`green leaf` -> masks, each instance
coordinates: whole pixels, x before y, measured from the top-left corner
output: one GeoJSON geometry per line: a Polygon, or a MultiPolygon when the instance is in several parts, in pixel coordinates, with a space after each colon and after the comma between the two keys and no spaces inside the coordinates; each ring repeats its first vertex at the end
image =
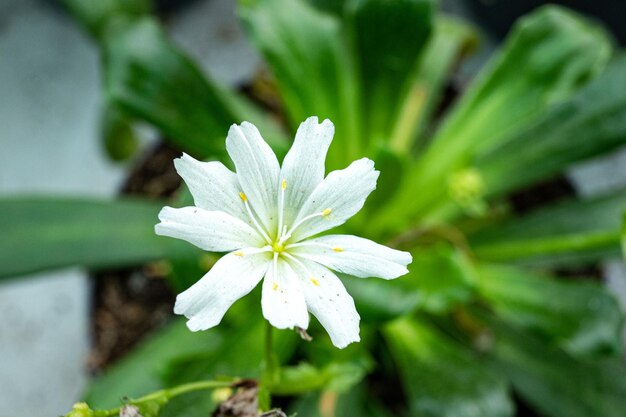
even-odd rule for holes
{"type": "Polygon", "coordinates": [[[387,146],[383,146],[372,152],[371,156],[375,162],[376,169],[380,172],[376,185],[376,190],[368,198],[367,203],[355,216],[351,218],[347,225],[343,227],[346,230],[341,233],[352,234],[361,234],[370,222],[370,216],[388,201],[397,191],[407,165],[408,165],[408,155],[395,152],[387,146]]]}
{"type": "Polygon", "coordinates": [[[117,21],[104,37],[106,93],[110,102],[118,106],[130,116],[153,123],[176,146],[199,157],[219,156],[224,153],[224,139],[231,124],[241,121],[230,106],[226,93],[207,80],[193,62],[171,44],[156,21],[148,16],[140,19],[117,21]]]}
{"type": "Polygon", "coordinates": [[[450,75],[459,61],[467,54],[474,50],[478,43],[478,36],[474,28],[459,20],[440,14],[435,20],[433,31],[420,60],[416,76],[411,85],[409,94],[399,114],[390,142],[391,147],[398,152],[406,152],[410,150],[414,139],[425,132],[442,98],[442,94],[450,75]]]}
{"type": "Polygon", "coordinates": [[[279,382],[271,388],[273,394],[278,395],[293,395],[306,393],[311,391],[326,390],[337,392],[344,392],[351,388],[362,380],[367,372],[367,368],[360,364],[352,362],[333,362],[320,369],[306,363],[295,366],[281,368],[281,372],[279,382]]]}
{"type": "Polygon", "coordinates": [[[456,159],[483,149],[490,149],[509,134],[537,119],[550,104],[564,100],[574,91],[603,69],[611,54],[610,40],[603,29],[568,10],[557,6],[546,6],[524,17],[517,22],[498,53],[493,57],[454,108],[433,140],[435,141],[430,153],[445,149],[454,153],[449,164],[458,163],[456,159]]]}
{"type": "MultiPolygon", "coordinates": [[[[503,46],[482,71],[445,120],[424,155],[409,172],[398,196],[380,216],[380,228],[428,213],[438,208],[439,204],[449,199],[447,184],[451,175],[467,166],[478,152],[491,149],[508,139],[510,134],[530,125],[543,116],[547,108],[567,98],[583,84],[603,69],[611,53],[610,41],[603,30],[574,13],[555,6],[545,6],[530,14],[517,23],[503,46]],[[414,190],[419,190],[419,198],[415,198],[414,190]]],[[[525,160],[526,167],[533,161],[525,160]]]]}
{"type": "Polygon", "coordinates": [[[586,200],[564,202],[557,205],[537,210],[519,218],[513,218],[502,224],[492,226],[479,232],[469,239],[476,255],[482,259],[492,261],[511,261],[542,265],[577,264],[593,262],[603,258],[619,255],[620,233],[620,222],[626,206],[626,192],[622,191],[615,194],[586,200]]]}
{"type": "Polygon", "coordinates": [[[492,372],[470,351],[457,344],[429,325],[410,318],[394,321],[384,328],[384,334],[396,363],[409,403],[412,415],[428,417],[478,417],[513,416],[513,405],[508,395],[508,387],[502,377],[492,372]]]}
{"type": "Polygon", "coordinates": [[[259,49],[270,67],[281,95],[292,131],[308,117],[314,115],[332,120],[336,127],[336,135],[327,160],[327,168],[342,168],[361,155],[359,148],[359,134],[360,124],[355,73],[343,36],[341,22],[337,17],[323,12],[301,0],[284,1],[280,0],[249,0],[240,2],[239,13],[251,40],[259,49]]]}
{"type": "MultiPolygon", "coordinates": [[[[264,358],[264,346],[262,342],[264,335],[266,324],[257,305],[251,308],[253,300],[255,304],[259,304],[259,298],[247,296],[248,299],[239,301],[228,313],[229,317],[235,316],[236,312],[233,308],[238,307],[240,313],[245,313],[245,323],[230,328],[227,341],[216,351],[196,352],[186,355],[180,355],[168,363],[167,371],[162,375],[165,386],[171,386],[203,379],[213,379],[217,376],[222,376],[249,378],[257,378],[261,376],[261,368],[264,358]]],[[[283,364],[292,355],[297,341],[297,334],[292,331],[274,331],[274,339],[275,353],[283,364]]]]}
{"type": "Polygon", "coordinates": [[[459,305],[470,300],[474,294],[474,273],[472,265],[465,255],[456,248],[450,245],[439,244],[427,250],[416,250],[412,252],[413,260],[409,268],[410,272],[404,279],[409,280],[417,290],[418,308],[433,314],[442,314],[450,312],[459,305]]]}
{"type": "Polygon", "coordinates": [[[616,354],[622,351],[622,338],[624,318],[617,300],[603,287],[591,281],[572,281],[560,280],[512,267],[489,265],[484,265],[478,269],[477,288],[481,296],[502,320],[536,333],[544,339],[564,349],[574,356],[606,354],[616,354]]]}
{"type": "Polygon", "coordinates": [[[150,12],[151,4],[151,0],[100,0],[96,1],[90,0],[60,0],[63,4],[79,23],[94,37],[100,38],[106,30],[109,23],[117,18],[130,18],[143,16],[150,12]]]}
{"type": "Polygon", "coordinates": [[[474,163],[482,174],[487,192],[492,195],[498,195],[559,173],[575,162],[596,156],[610,151],[626,143],[626,95],[622,93],[626,88],[626,55],[622,55],[609,65],[607,70],[576,93],[573,98],[554,107],[530,127],[514,135],[502,146],[479,157],[474,163]]]}
{"type": "Polygon", "coordinates": [[[575,359],[560,349],[548,347],[539,340],[527,335],[499,325],[496,329],[494,351],[497,366],[511,381],[515,389],[527,401],[531,403],[546,417],[587,417],[591,416],[618,417],[626,415],[626,404],[623,400],[626,396],[626,369],[622,360],[600,361],[583,361],[575,359]]]}
{"type": "Polygon", "coordinates": [[[223,331],[216,329],[205,332],[192,332],[187,329],[184,319],[176,319],[165,327],[156,332],[121,360],[106,370],[104,374],[92,381],[83,398],[94,408],[110,408],[119,406],[122,398],[127,397],[136,398],[162,388],[161,376],[166,370],[170,361],[177,357],[194,353],[200,353],[215,352],[221,345],[224,339],[223,331]]]}
{"type": "Polygon", "coordinates": [[[362,314],[364,322],[371,322],[376,323],[393,319],[419,309],[434,314],[443,314],[450,311],[460,304],[469,300],[473,295],[473,271],[469,262],[464,255],[450,245],[435,245],[430,248],[418,249],[412,252],[413,261],[409,267],[409,274],[392,281],[386,281],[375,279],[362,279],[351,277],[343,277],[343,281],[350,294],[354,297],[357,308],[362,314]]]}
{"type": "Polygon", "coordinates": [[[22,197],[0,198],[0,228],[2,235],[0,242],[0,279],[55,268],[77,265],[94,268],[132,265],[167,257],[193,256],[196,252],[191,246],[182,242],[155,236],[154,226],[158,221],[157,214],[164,204],[131,199],[115,201],[108,201],[73,198],[22,197]]]}
{"type": "Polygon", "coordinates": [[[346,22],[359,76],[359,84],[364,127],[363,131],[371,146],[377,147],[388,141],[393,131],[400,111],[409,94],[419,59],[430,35],[432,26],[432,16],[434,5],[432,0],[360,0],[351,3],[347,10],[346,22]]]}

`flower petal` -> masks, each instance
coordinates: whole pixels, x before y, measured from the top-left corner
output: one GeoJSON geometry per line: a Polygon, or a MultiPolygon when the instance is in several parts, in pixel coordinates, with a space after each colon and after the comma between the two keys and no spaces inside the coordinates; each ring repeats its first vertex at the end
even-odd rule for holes
{"type": "Polygon", "coordinates": [[[187,185],[194,199],[194,205],[203,209],[213,211],[223,211],[248,223],[250,220],[239,194],[241,190],[237,175],[221,163],[216,161],[208,162],[201,162],[184,153],[182,157],[174,160],[175,168],[187,185]]]}
{"type": "Polygon", "coordinates": [[[305,300],[301,286],[300,279],[288,264],[282,260],[277,260],[269,267],[263,283],[262,302],[262,308],[264,317],[276,328],[282,329],[298,327],[306,329],[309,323],[309,316],[305,300]]]}
{"type": "Polygon", "coordinates": [[[328,118],[319,125],[317,117],[310,117],[298,127],[293,145],[285,157],[283,162],[280,177],[286,181],[284,204],[284,223],[288,225],[294,224],[293,221],[297,215],[299,210],[318,184],[324,179],[326,155],[334,134],[335,129],[333,124],[328,118]]]}
{"type": "Polygon", "coordinates": [[[240,125],[231,125],[226,141],[226,148],[236,167],[239,183],[250,204],[258,216],[261,223],[270,234],[276,228],[277,200],[277,194],[279,186],[279,177],[280,169],[278,161],[274,153],[269,146],[263,139],[255,126],[248,122],[244,122],[240,125]]]}
{"type": "Polygon", "coordinates": [[[204,250],[214,252],[225,252],[249,246],[263,247],[266,243],[256,230],[237,218],[220,211],[209,211],[195,207],[174,208],[164,207],[159,214],[160,223],[155,226],[155,232],[159,235],[172,237],[184,240],[204,250]]]}
{"type": "Polygon", "coordinates": [[[302,285],[308,310],[316,317],[329,334],[332,342],[337,348],[343,348],[351,343],[360,341],[359,332],[359,325],[360,317],[357,311],[353,300],[338,277],[331,271],[325,267],[314,262],[301,258],[296,258],[299,262],[289,261],[290,265],[303,280],[302,285]]]}
{"type": "Polygon", "coordinates": [[[258,283],[266,272],[270,261],[270,253],[260,253],[255,253],[239,256],[239,252],[227,254],[218,261],[209,272],[190,288],[177,296],[174,309],[174,313],[185,315],[189,320],[186,325],[191,331],[205,330],[219,324],[228,309],[236,301],[250,292],[258,283]]]}
{"type": "Polygon", "coordinates": [[[292,240],[296,242],[342,224],[359,211],[363,206],[367,197],[375,188],[379,172],[374,169],[374,162],[366,158],[354,162],[344,169],[331,172],[315,189],[304,204],[298,215],[296,222],[300,222],[308,216],[313,216],[309,220],[305,220],[292,234],[292,240]],[[327,212],[327,215],[320,215],[327,212]]]}
{"type": "Polygon", "coordinates": [[[336,271],[359,277],[378,277],[386,279],[392,279],[408,273],[407,265],[411,263],[412,257],[410,253],[389,248],[367,239],[349,235],[328,235],[302,242],[289,249],[291,253],[312,260],[336,271]]]}

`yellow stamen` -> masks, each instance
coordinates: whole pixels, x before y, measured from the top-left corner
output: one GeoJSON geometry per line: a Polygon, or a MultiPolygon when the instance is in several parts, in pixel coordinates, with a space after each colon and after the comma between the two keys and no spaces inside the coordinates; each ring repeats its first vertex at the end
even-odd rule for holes
{"type": "Polygon", "coordinates": [[[272,288],[274,291],[278,290],[278,284],[275,282],[274,281],[272,288]]]}
{"type": "Polygon", "coordinates": [[[310,281],[316,286],[319,286],[320,284],[320,283],[317,279],[312,277],[311,279],[310,277],[310,281]]]}
{"type": "Polygon", "coordinates": [[[234,255],[239,257],[243,257],[245,255],[244,252],[240,251],[236,251],[238,252],[234,252],[234,255]]]}
{"type": "Polygon", "coordinates": [[[325,208],[327,209],[323,210],[322,215],[324,217],[328,216],[332,211],[332,209],[330,208],[325,208]]]}
{"type": "Polygon", "coordinates": [[[286,189],[287,185],[287,183],[285,179],[283,179],[281,185],[281,186],[283,190],[286,189]]]}
{"type": "Polygon", "coordinates": [[[248,198],[247,197],[243,192],[239,192],[239,195],[242,200],[242,201],[247,202],[248,198]]]}
{"type": "Polygon", "coordinates": [[[335,252],[343,252],[344,249],[340,247],[334,247],[331,249],[335,252]]]}

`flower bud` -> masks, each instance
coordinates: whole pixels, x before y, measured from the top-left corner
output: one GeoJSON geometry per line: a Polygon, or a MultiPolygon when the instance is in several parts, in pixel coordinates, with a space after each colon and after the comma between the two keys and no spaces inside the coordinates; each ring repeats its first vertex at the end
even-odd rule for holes
{"type": "Polygon", "coordinates": [[[66,413],[66,417],[93,417],[94,413],[93,412],[87,404],[88,403],[81,402],[79,403],[74,404],[72,409],[67,415],[66,413]]]}

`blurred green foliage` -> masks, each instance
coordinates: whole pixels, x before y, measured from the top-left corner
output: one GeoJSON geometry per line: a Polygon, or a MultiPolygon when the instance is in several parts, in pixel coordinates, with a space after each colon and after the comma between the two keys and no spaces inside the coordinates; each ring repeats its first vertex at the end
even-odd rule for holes
{"type": "MultiPolygon", "coordinates": [[[[626,416],[626,374],[622,360],[623,313],[606,288],[586,278],[563,278],[561,271],[592,266],[619,253],[626,194],[621,189],[596,198],[575,198],[520,213],[510,207],[510,194],[563,174],[572,164],[608,153],[626,143],[626,63],[621,51],[614,52],[610,35],[597,23],[557,6],[542,7],[519,21],[498,50],[462,95],[440,115],[445,89],[460,61],[475,48],[479,36],[471,25],[438,13],[433,0],[372,0],[320,1],[240,0],[238,11],[251,41],[262,54],[270,70],[287,119],[285,128],[239,93],[218,86],[170,41],[146,2],[65,0],[68,9],[96,42],[102,55],[107,111],[116,117],[105,119],[105,142],[112,156],[125,157],[133,122],[152,123],[173,146],[202,158],[224,158],[224,137],[230,124],[248,120],[256,124],[279,153],[283,152],[295,127],[310,114],[329,118],[338,126],[327,168],[340,168],[362,155],[374,159],[382,173],[378,187],[361,215],[345,226],[356,233],[412,251],[414,259],[409,276],[390,282],[342,277],[361,314],[363,341],[342,351],[333,349],[314,323],[310,330],[315,342],[306,345],[288,331],[278,332],[282,370],[272,394],[291,397],[290,407],[301,416],[333,415],[456,417],[503,417],[515,415],[518,400],[551,417],[626,416]]],[[[0,200],[0,278],[69,265],[97,267],[137,264],[156,259],[171,259],[171,285],[179,292],[199,276],[198,252],[184,244],[152,235],[159,203],[128,201],[103,202],[40,197],[0,200]]],[[[237,302],[221,327],[197,334],[189,333],[177,319],[93,382],[86,399],[95,407],[115,407],[120,397],[219,375],[258,377],[262,360],[262,321],[256,294],[237,302]]],[[[206,416],[215,404],[210,394],[197,393],[171,401],[162,416],[206,416]]]]}

